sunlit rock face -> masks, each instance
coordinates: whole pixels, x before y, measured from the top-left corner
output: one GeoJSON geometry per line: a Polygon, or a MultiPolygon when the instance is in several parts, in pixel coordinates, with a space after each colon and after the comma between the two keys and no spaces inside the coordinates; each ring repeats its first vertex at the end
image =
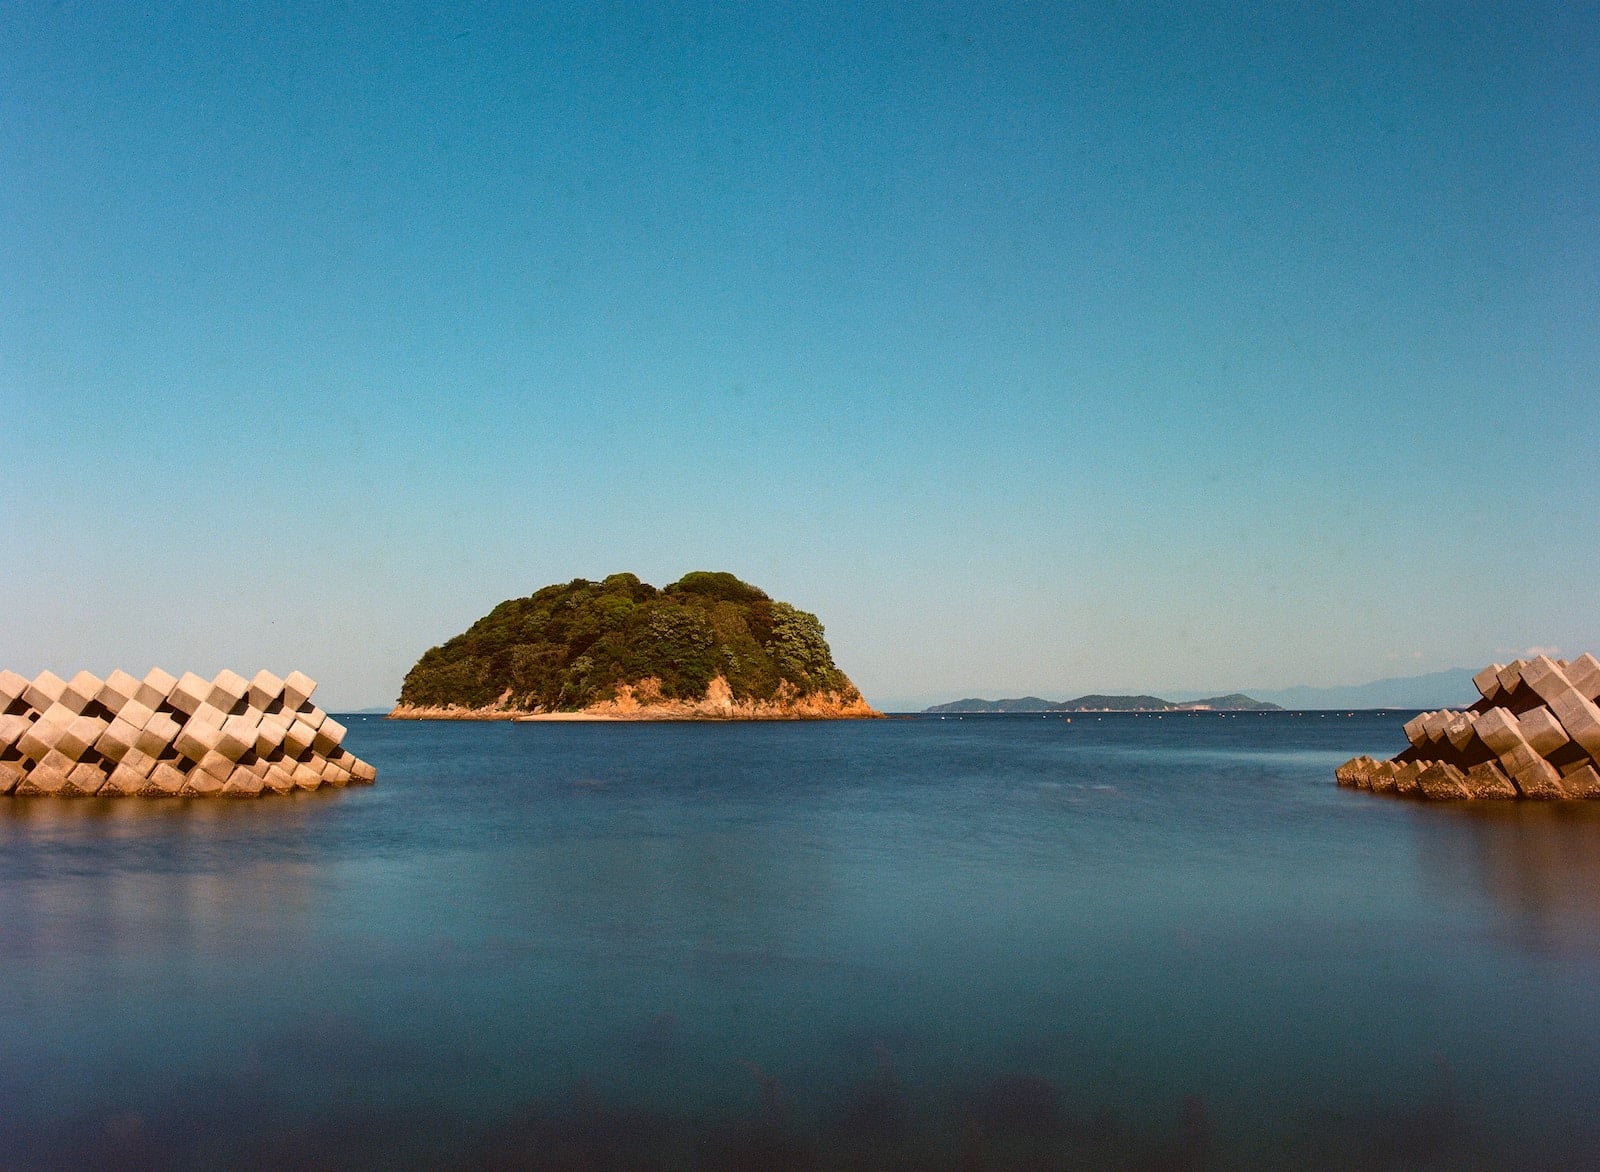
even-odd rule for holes
{"type": "Polygon", "coordinates": [[[1492,664],[1473,678],[1482,699],[1465,711],[1445,710],[1420,714],[1403,727],[1411,746],[1387,762],[1359,756],[1339,767],[1335,775],[1340,785],[1436,800],[1530,799],[1549,800],[1600,798],[1600,660],[1587,653],[1574,660],[1556,660],[1544,655],[1506,665],[1492,664]]]}
{"type": "Polygon", "coordinates": [[[374,782],[377,772],[340,745],[346,729],[310,701],[317,684],[298,670],[282,678],[262,669],[251,680],[227,669],[209,680],[188,672],[177,678],[157,667],[140,679],[118,669],[102,680],[85,670],[66,681],[48,671],[31,680],[11,671],[0,671],[0,794],[75,796],[246,796],[374,782]]]}

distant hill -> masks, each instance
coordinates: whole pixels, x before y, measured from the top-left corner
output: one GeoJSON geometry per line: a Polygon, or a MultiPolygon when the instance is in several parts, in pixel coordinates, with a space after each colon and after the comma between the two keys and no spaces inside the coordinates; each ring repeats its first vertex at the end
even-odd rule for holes
{"type": "Polygon", "coordinates": [[[965,699],[926,708],[927,713],[1027,713],[1096,711],[1139,712],[1191,711],[1195,710],[1248,711],[1279,710],[1278,705],[1257,700],[1244,694],[1233,694],[1180,703],[1148,695],[1120,695],[1088,694],[1068,701],[1054,702],[1035,697],[997,700],[965,699]]]}
{"type": "Polygon", "coordinates": [[[1016,699],[990,700],[971,698],[926,708],[925,712],[934,713],[957,712],[995,712],[1000,713],[1013,712],[1034,713],[1054,710],[1054,705],[1050,702],[1037,697],[1030,696],[1016,699]]]}
{"type": "Polygon", "coordinates": [[[1431,709],[1468,706],[1479,698],[1472,680],[1473,668],[1455,668],[1417,676],[1388,678],[1359,685],[1322,687],[1300,686],[1276,690],[1264,689],[1256,693],[1287,709],[1431,709]]]}

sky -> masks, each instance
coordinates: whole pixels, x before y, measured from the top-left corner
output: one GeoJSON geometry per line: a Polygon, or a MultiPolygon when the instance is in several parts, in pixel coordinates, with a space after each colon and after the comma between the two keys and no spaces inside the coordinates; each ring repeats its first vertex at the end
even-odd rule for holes
{"type": "Polygon", "coordinates": [[[503,600],[551,583],[627,570],[661,586],[694,569],[728,570],[821,617],[839,664],[880,708],[908,708],[964,696],[1213,691],[1354,682],[1503,660],[1530,648],[1600,650],[1600,8],[1563,3],[1249,5],[1123,4],[35,4],[0,7],[0,664],[17,671],[306,670],[332,711],[392,703],[413,661],[503,600]]]}

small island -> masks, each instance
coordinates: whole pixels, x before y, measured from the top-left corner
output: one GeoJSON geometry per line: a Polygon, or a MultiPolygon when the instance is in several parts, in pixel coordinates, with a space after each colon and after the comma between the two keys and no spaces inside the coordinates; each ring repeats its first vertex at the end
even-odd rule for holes
{"type": "Polygon", "coordinates": [[[818,619],[725,572],[699,571],[660,589],[629,573],[547,586],[527,597],[504,601],[464,632],[425,652],[407,675],[391,719],[522,720],[744,720],[879,718],[835,662],[818,619]]]}

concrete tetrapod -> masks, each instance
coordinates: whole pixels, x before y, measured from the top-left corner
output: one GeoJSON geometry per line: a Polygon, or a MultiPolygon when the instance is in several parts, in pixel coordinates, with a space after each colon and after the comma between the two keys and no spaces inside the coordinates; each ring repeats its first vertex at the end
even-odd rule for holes
{"type": "Polygon", "coordinates": [[[254,796],[373,783],[377,771],[341,746],[347,729],[310,702],[317,684],[298,670],[283,678],[263,669],[250,678],[225,670],[209,681],[191,672],[175,677],[157,667],[141,679],[119,669],[103,680],[83,670],[66,680],[46,670],[31,680],[17,673],[0,669],[0,795],[116,796],[254,796]]]}
{"type": "Polygon", "coordinates": [[[1465,711],[1445,710],[1417,715],[1402,727],[1410,746],[1386,762],[1363,755],[1343,764],[1334,773],[1341,786],[1436,800],[1512,799],[1561,800],[1600,798],[1600,659],[1588,653],[1570,661],[1543,656],[1488,666],[1473,678],[1482,698],[1465,711]]]}

